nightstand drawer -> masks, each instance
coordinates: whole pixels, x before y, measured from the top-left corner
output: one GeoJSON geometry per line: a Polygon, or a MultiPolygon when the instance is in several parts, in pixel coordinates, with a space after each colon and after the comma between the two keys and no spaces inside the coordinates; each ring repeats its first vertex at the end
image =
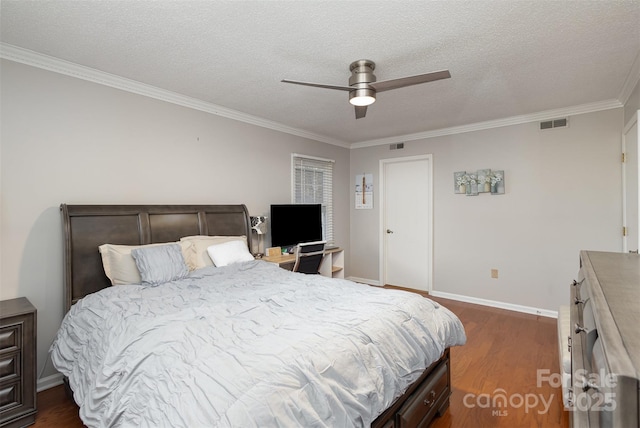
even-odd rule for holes
{"type": "Polygon", "coordinates": [[[0,412],[5,412],[17,407],[21,405],[20,399],[21,395],[20,386],[20,382],[16,382],[0,387],[0,412]]]}
{"type": "Polygon", "coordinates": [[[9,381],[20,376],[20,363],[21,359],[20,356],[20,352],[14,352],[9,354],[1,356],[0,359],[0,382],[9,381]]]}
{"type": "Polygon", "coordinates": [[[20,324],[15,324],[13,325],[3,326],[0,330],[0,353],[6,352],[10,352],[20,348],[21,326],[20,324]]]}
{"type": "Polygon", "coordinates": [[[25,427],[35,422],[36,408],[36,343],[37,315],[36,310],[26,298],[13,299],[0,301],[0,428],[10,428],[25,427]]]}

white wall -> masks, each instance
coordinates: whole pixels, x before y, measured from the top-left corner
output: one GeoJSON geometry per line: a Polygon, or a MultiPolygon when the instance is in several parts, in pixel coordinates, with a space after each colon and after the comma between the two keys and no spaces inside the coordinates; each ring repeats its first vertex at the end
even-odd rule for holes
{"type": "MultiPolygon", "coordinates": [[[[623,113],[620,108],[570,117],[569,128],[540,131],[538,122],[407,142],[403,150],[390,151],[387,145],[352,150],[351,161],[352,188],[355,173],[374,173],[374,190],[379,188],[378,166],[380,159],[433,153],[434,181],[434,228],[433,289],[439,292],[553,311],[568,301],[568,285],[577,273],[579,249],[621,251],[621,178],[620,143],[623,113]],[[454,194],[453,175],[455,171],[475,171],[483,168],[505,170],[506,194],[469,196],[454,194]],[[499,279],[490,278],[491,268],[499,269],[499,279]]],[[[351,210],[351,251],[350,272],[352,276],[378,282],[379,212],[377,206],[372,210],[351,210]]]]}
{"type": "MultiPolygon", "coordinates": [[[[348,190],[349,150],[246,124],[47,71],[3,60],[1,64],[1,103],[0,190],[1,271],[0,300],[26,296],[38,308],[38,371],[42,370],[47,358],[48,348],[60,324],[63,314],[62,227],[59,207],[60,203],[79,204],[246,204],[251,214],[268,214],[270,203],[290,203],[290,153],[296,152],[335,160],[334,181],[335,235],[337,244],[348,249],[349,228],[348,190]]],[[[49,362],[43,377],[54,373],[49,362]]]]}

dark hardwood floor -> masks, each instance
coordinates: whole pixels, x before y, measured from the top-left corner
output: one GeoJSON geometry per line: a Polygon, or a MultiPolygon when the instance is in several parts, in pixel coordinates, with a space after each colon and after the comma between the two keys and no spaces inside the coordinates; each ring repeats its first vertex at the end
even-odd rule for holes
{"type": "Polygon", "coordinates": [[[561,387],[546,381],[550,374],[559,373],[559,359],[557,345],[557,330],[556,319],[526,314],[432,297],[436,301],[451,309],[463,322],[467,336],[467,345],[451,348],[451,374],[452,392],[449,409],[432,423],[432,428],[465,427],[554,427],[565,428],[569,426],[569,414],[563,409],[561,387]]]}
{"type": "MultiPolygon", "coordinates": [[[[472,428],[495,427],[568,427],[568,413],[562,409],[561,390],[545,381],[538,382],[538,370],[545,370],[546,375],[559,372],[556,320],[552,319],[439,298],[431,298],[451,309],[463,322],[467,335],[467,345],[451,348],[451,371],[452,393],[449,409],[432,423],[432,428],[468,427],[472,428]]],[[[38,412],[34,428],[68,428],[83,427],[75,403],[65,395],[63,386],[58,386],[37,394],[38,412]]]]}

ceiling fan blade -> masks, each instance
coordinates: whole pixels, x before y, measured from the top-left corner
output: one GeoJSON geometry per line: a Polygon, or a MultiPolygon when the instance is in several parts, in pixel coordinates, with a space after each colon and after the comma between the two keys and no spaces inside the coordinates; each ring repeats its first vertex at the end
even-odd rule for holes
{"type": "Polygon", "coordinates": [[[444,79],[451,77],[450,72],[447,70],[440,71],[424,74],[395,79],[375,82],[368,85],[378,92],[390,90],[418,84],[444,79]]]}
{"type": "Polygon", "coordinates": [[[329,89],[341,90],[346,91],[350,91],[354,90],[354,88],[347,86],[330,85],[324,84],[320,84],[307,82],[295,81],[286,79],[282,79],[281,82],[301,85],[329,89]]]}
{"type": "Polygon", "coordinates": [[[355,115],[356,119],[364,118],[366,114],[367,108],[367,106],[355,106],[355,115]]]}

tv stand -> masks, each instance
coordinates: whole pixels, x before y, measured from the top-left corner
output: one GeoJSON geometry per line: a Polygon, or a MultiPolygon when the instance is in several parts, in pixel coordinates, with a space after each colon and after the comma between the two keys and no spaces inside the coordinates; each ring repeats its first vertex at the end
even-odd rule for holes
{"type": "MultiPolygon", "coordinates": [[[[325,249],[325,256],[323,261],[320,266],[320,274],[327,277],[338,278],[344,278],[344,250],[338,247],[329,249],[325,249]]],[[[263,257],[262,260],[272,263],[276,263],[282,268],[289,270],[292,270],[295,262],[295,254],[282,254],[280,255],[263,257]]]]}

